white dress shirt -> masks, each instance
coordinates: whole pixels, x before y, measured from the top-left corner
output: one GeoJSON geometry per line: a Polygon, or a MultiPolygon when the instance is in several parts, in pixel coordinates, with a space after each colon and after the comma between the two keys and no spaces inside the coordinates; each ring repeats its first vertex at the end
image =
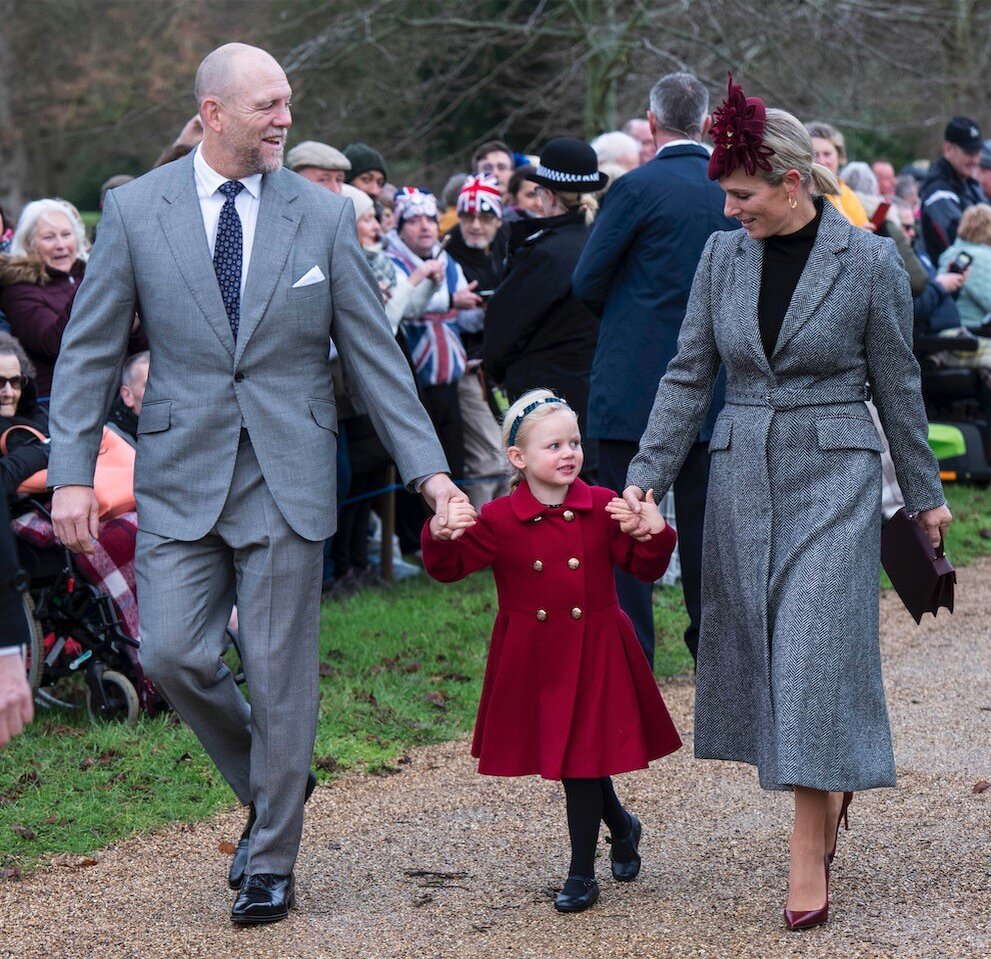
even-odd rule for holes
{"type": "MultiPolygon", "coordinates": [[[[228,180],[211,168],[202,156],[199,145],[195,151],[193,161],[197,191],[211,257],[214,252],[219,219],[226,198],[218,188],[228,180]]],[[[244,186],[235,199],[235,209],[240,218],[242,227],[242,250],[241,291],[242,297],[251,256],[259,206],[262,174],[254,174],[239,179],[244,186]]]]}

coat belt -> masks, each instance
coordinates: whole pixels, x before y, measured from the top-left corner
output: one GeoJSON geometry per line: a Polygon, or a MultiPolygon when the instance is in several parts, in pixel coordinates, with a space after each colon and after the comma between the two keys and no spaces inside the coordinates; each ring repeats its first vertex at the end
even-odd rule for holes
{"type": "Polygon", "coordinates": [[[798,389],[776,388],[764,393],[728,391],[725,402],[730,405],[769,407],[777,411],[806,407],[868,401],[871,394],[868,386],[858,387],[815,387],[807,389],[798,389]]]}

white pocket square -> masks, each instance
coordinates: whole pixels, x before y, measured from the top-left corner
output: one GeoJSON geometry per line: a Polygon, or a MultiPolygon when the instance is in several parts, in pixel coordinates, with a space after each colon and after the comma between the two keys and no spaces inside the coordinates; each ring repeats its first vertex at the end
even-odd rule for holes
{"type": "Polygon", "coordinates": [[[318,266],[314,266],[305,274],[292,285],[293,289],[312,285],[321,282],[326,278],[318,266]]]}

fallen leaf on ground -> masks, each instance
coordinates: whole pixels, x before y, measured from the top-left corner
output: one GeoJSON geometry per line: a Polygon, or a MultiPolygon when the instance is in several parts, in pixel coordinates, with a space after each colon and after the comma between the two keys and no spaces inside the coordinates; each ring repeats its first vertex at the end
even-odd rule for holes
{"type": "Polygon", "coordinates": [[[339,764],[336,758],[332,755],[328,754],[328,755],[318,758],[315,763],[316,768],[321,771],[334,772],[339,768],[339,764]]]}
{"type": "Polygon", "coordinates": [[[228,841],[225,840],[218,843],[218,851],[226,855],[233,855],[236,851],[236,845],[228,841]]]}
{"type": "Polygon", "coordinates": [[[21,878],[21,871],[16,867],[9,867],[0,871],[0,879],[7,880],[17,880],[21,878]]]}
{"type": "Polygon", "coordinates": [[[973,793],[978,794],[985,792],[991,787],[991,782],[982,779],[975,783],[972,789],[973,793]]]}
{"type": "Polygon", "coordinates": [[[334,666],[327,662],[323,661],[319,662],[318,672],[319,676],[326,678],[334,675],[336,671],[334,666]]]}
{"type": "Polygon", "coordinates": [[[444,692],[440,690],[434,690],[426,695],[426,701],[437,708],[443,710],[447,708],[447,698],[444,692]]]}
{"type": "Polygon", "coordinates": [[[37,839],[35,832],[28,827],[21,824],[16,823],[11,826],[12,831],[23,839],[31,841],[37,839]]]}

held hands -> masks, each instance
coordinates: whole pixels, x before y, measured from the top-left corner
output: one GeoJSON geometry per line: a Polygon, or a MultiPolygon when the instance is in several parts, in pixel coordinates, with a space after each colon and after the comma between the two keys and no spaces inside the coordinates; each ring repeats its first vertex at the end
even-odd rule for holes
{"type": "Polygon", "coordinates": [[[93,553],[98,532],[99,512],[98,503],[94,490],[89,486],[69,485],[61,487],[54,492],[52,500],[52,518],[56,536],[59,542],[74,552],[93,553]]]}
{"type": "Polygon", "coordinates": [[[464,529],[474,524],[474,512],[465,493],[457,487],[446,473],[437,473],[430,476],[423,482],[420,491],[435,514],[430,525],[431,535],[438,539],[456,539],[463,535],[464,529]],[[466,504],[471,510],[471,521],[462,525],[452,525],[451,514],[454,504],[466,504]],[[439,536],[434,530],[445,530],[449,531],[449,536],[439,536]]]}
{"type": "Polygon", "coordinates": [[[442,524],[438,515],[434,515],[430,521],[430,532],[433,539],[447,541],[452,540],[463,534],[464,529],[474,525],[476,513],[472,505],[466,501],[453,501],[448,504],[446,523],[442,524]]]}
{"type": "Polygon", "coordinates": [[[638,487],[628,487],[622,498],[613,498],[605,508],[612,518],[619,522],[621,530],[640,542],[645,542],[662,531],[667,525],[654,500],[654,492],[651,488],[645,495],[638,487]]]}
{"type": "Polygon", "coordinates": [[[916,520],[928,535],[930,542],[934,549],[938,548],[942,539],[945,535],[953,518],[948,506],[944,505],[934,509],[920,512],[915,516],[916,520]]]}

